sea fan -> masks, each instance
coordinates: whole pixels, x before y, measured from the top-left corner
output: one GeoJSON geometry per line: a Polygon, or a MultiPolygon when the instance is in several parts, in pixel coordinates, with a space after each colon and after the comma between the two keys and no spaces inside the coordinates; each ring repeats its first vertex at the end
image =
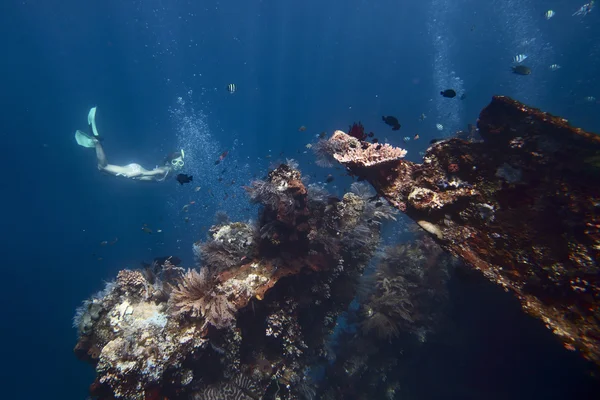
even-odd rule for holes
{"type": "Polygon", "coordinates": [[[398,337],[400,333],[400,329],[396,320],[385,314],[380,312],[374,312],[369,309],[369,316],[362,322],[361,327],[363,334],[367,335],[373,333],[380,339],[389,340],[398,337]]]}
{"type": "Polygon", "coordinates": [[[308,197],[308,201],[313,204],[322,204],[326,205],[330,197],[330,194],[323,184],[311,184],[307,186],[308,197]]]}
{"type": "Polygon", "coordinates": [[[280,194],[272,183],[261,180],[256,180],[251,182],[250,186],[245,187],[246,191],[249,194],[251,203],[258,203],[272,208],[276,208],[280,200],[280,194]]]}
{"type": "Polygon", "coordinates": [[[369,198],[373,197],[374,193],[374,191],[370,186],[363,182],[353,182],[350,187],[350,192],[351,192],[362,198],[364,201],[368,201],[369,198]]]}
{"type": "Polygon", "coordinates": [[[312,151],[314,152],[316,159],[315,163],[319,166],[324,168],[333,167],[337,162],[333,156],[333,155],[337,150],[335,143],[328,140],[321,139],[316,143],[312,147],[312,151]]]}

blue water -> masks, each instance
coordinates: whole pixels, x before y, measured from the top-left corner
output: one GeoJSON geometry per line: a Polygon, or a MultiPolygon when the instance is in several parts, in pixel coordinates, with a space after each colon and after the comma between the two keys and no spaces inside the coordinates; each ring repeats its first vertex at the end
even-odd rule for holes
{"type": "MultiPolygon", "coordinates": [[[[352,182],[338,170],[317,168],[305,146],[321,131],[333,132],[359,120],[382,139],[409,149],[408,159],[417,161],[432,137],[447,136],[473,122],[494,94],[504,94],[569,119],[574,125],[600,132],[600,103],[583,100],[588,96],[600,97],[600,8],[584,17],[570,16],[585,0],[556,1],[496,0],[427,0],[265,1],[93,0],[5,0],[0,13],[1,136],[4,171],[2,185],[3,324],[0,336],[3,350],[3,399],[84,399],[94,371],[71,355],[77,337],[70,323],[76,306],[124,267],[138,267],[140,261],[177,253],[188,265],[192,263],[191,242],[204,238],[216,210],[225,210],[237,221],[255,217],[241,186],[264,174],[272,162],[294,157],[313,182],[323,181],[329,172],[336,177],[329,189],[341,193],[352,182]],[[87,112],[91,106],[98,106],[97,122],[109,160],[120,165],[134,161],[152,169],[169,152],[182,148],[186,151],[186,172],[194,176],[194,185],[179,186],[176,182],[145,184],[107,177],[97,171],[93,150],[77,146],[72,134],[85,127],[87,112]],[[527,54],[534,74],[521,77],[510,73],[511,58],[518,53],[527,54]],[[383,114],[397,116],[403,127],[395,133],[380,121],[383,114]],[[463,100],[442,98],[438,92],[451,87],[468,96],[463,100]],[[402,137],[420,133],[421,139],[403,144],[402,137]],[[551,7],[557,14],[549,21],[542,16],[551,7]],[[230,153],[218,166],[214,162],[224,150],[230,153]],[[238,92],[229,95],[226,85],[235,82],[238,92]],[[553,63],[563,66],[557,72],[547,69],[553,63]],[[154,231],[151,235],[141,230],[145,223],[154,231]],[[186,214],[181,208],[195,200],[186,214]],[[100,243],[119,239],[112,246],[100,243]],[[437,132],[435,123],[445,126],[437,132]]],[[[535,382],[543,382],[543,374],[530,371],[535,382]]],[[[486,396],[494,391],[488,387],[480,390],[486,396]]]]}

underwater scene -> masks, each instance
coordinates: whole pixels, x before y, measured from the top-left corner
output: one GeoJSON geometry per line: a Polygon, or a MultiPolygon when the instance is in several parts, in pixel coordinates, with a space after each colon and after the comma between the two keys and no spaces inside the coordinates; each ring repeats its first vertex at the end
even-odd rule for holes
{"type": "Polygon", "coordinates": [[[6,171],[2,188],[4,281],[3,372],[4,399],[175,400],[373,400],[465,400],[600,399],[600,130],[600,5],[593,0],[330,0],[88,0],[5,0],[0,15],[2,62],[0,130],[6,171]]]}

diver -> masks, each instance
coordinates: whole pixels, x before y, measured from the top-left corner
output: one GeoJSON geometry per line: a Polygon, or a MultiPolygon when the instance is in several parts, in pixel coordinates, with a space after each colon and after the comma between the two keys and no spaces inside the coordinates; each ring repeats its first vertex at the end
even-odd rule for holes
{"type": "Polygon", "coordinates": [[[76,130],[75,137],[77,143],[81,146],[90,148],[94,147],[96,152],[97,162],[98,169],[110,175],[126,177],[134,180],[145,181],[162,182],[174,172],[183,168],[185,155],[183,150],[172,153],[166,157],[162,166],[157,166],[151,170],[146,170],[137,163],[133,163],[122,166],[114,165],[108,163],[95,123],[96,107],[92,107],[88,114],[88,127],[91,132],[87,133],[80,130],[76,130]]]}

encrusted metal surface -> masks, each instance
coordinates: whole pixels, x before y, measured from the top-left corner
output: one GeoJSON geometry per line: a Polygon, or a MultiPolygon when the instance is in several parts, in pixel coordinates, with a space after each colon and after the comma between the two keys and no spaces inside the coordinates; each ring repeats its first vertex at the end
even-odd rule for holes
{"type": "Polygon", "coordinates": [[[518,297],[525,311],[543,321],[563,342],[567,349],[580,351],[584,357],[600,365],[600,311],[598,307],[600,292],[599,266],[600,252],[600,136],[569,126],[567,121],[532,108],[506,97],[496,97],[480,114],[478,126],[482,141],[469,141],[453,138],[437,142],[428,149],[421,165],[400,158],[377,156],[377,151],[394,152],[383,146],[361,142],[361,153],[354,151],[356,139],[338,130],[329,141],[337,151],[332,155],[354,175],[371,183],[378,193],[414,220],[434,238],[442,247],[518,297]],[[353,149],[352,154],[344,149],[353,149]]]}

